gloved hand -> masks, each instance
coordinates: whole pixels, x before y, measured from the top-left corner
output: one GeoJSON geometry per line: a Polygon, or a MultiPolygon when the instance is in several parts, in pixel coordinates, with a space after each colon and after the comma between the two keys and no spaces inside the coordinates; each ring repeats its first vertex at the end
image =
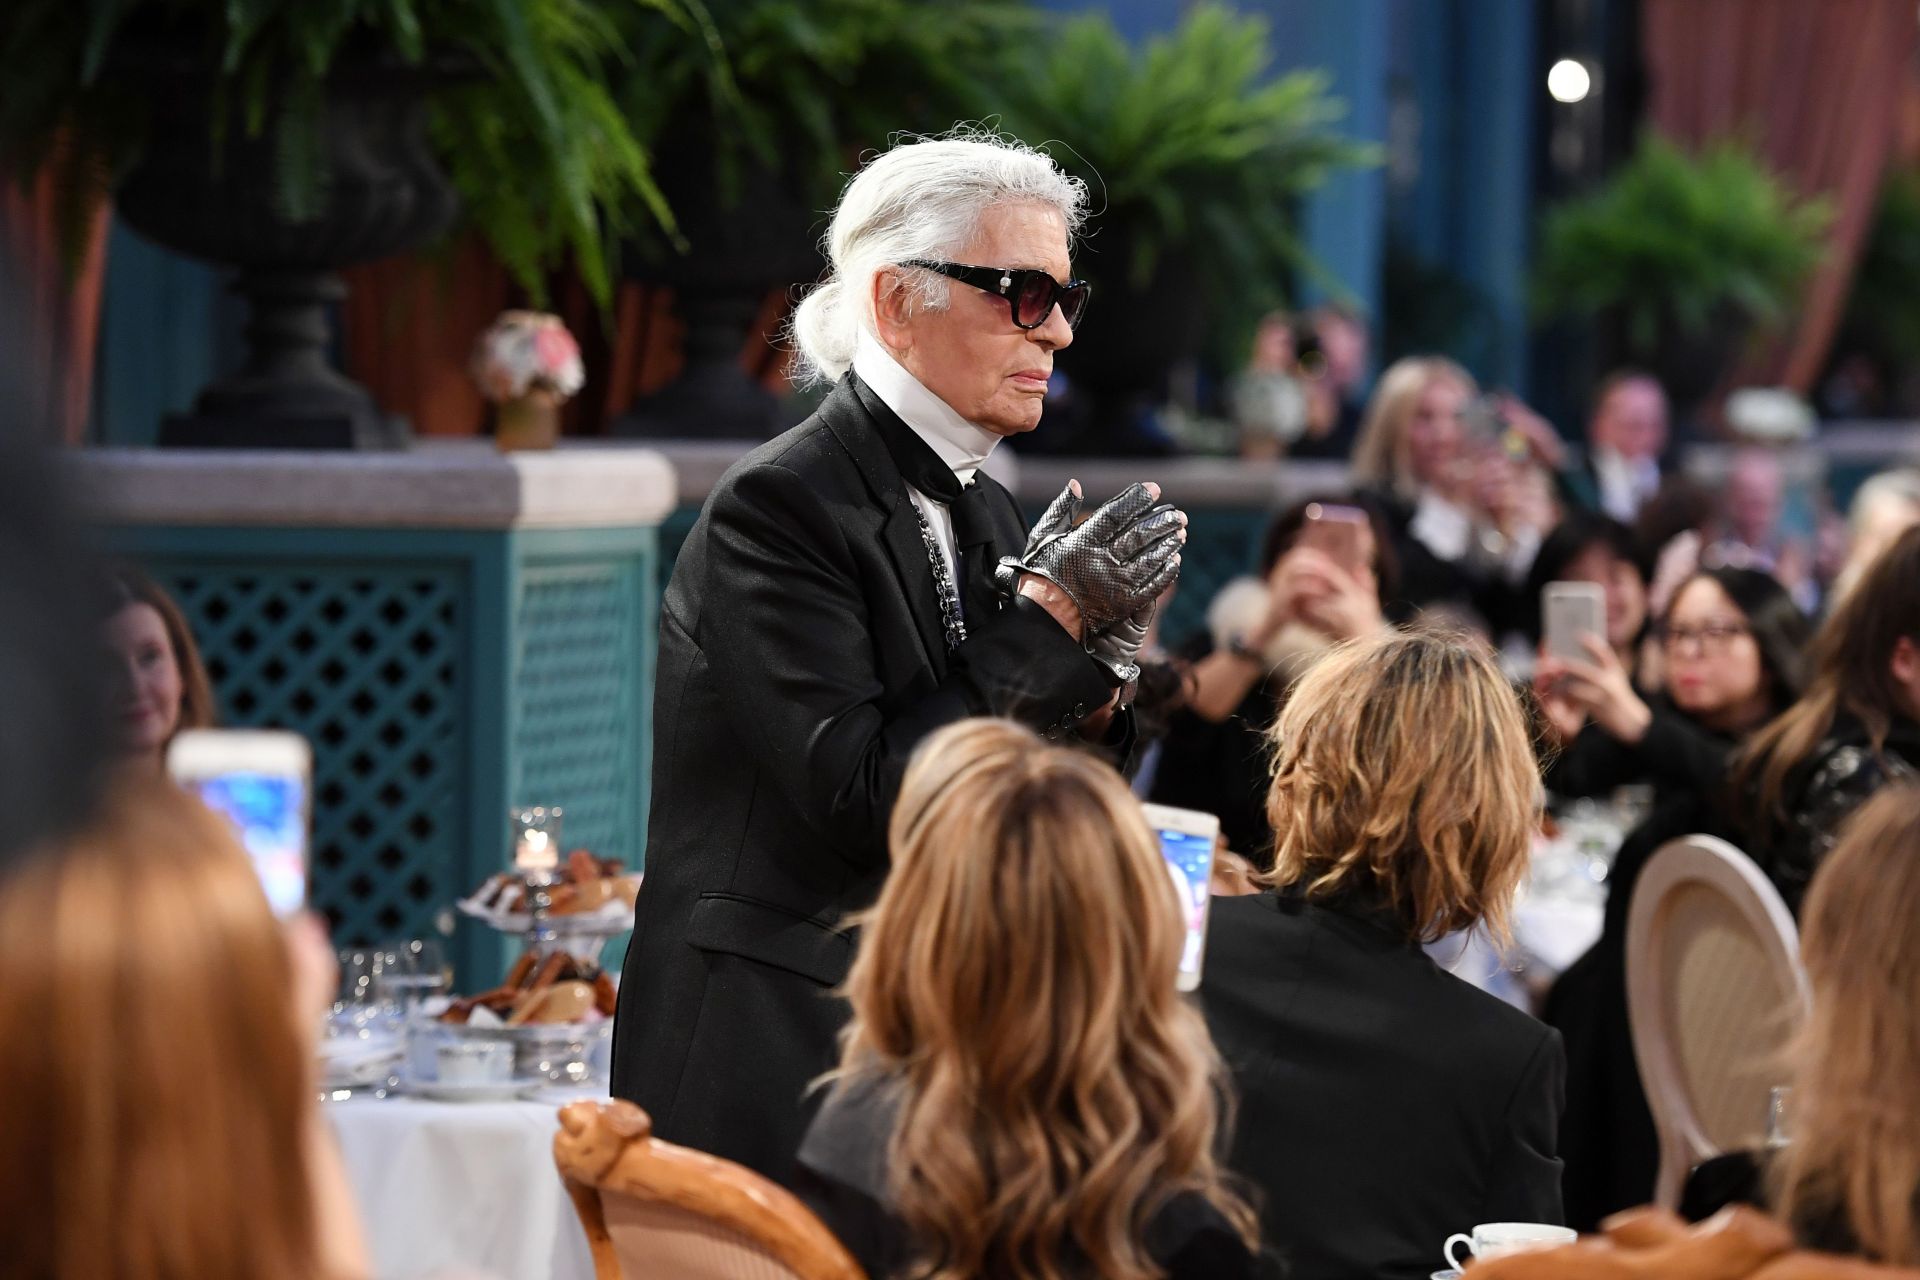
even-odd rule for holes
{"type": "Polygon", "coordinates": [[[1157,598],[1147,601],[1128,616],[1117,621],[1107,630],[1094,637],[1088,646],[1090,654],[1111,672],[1118,683],[1124,685],[1138,680],[1140,673],[1137,657],[1147,637],[1157,606],[1157,598]]]}
{"type": "Polygon", "coordinates": [[[1137,483],[1103,505],[1076,527],[1073,523],[1081,507],[1081,496],[1071,482],[1036,523],[1021,557],[1002,557],[996,576],[1004,589],[1013,594],[1023,571],[1045,578],[1063,590],[1077,607],[1090,640],[1155,599],[1177,578],[1186,517],[1169,503],[1157,503],[1157,489],[1137,483]]]}

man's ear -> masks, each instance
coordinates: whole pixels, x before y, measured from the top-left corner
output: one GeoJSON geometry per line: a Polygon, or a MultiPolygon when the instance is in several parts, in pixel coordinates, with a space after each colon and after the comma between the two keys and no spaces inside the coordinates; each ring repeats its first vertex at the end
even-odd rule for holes
{"type": "Polygon", "coordinates": [[[912,348],[910,292],[898,268],[886,267],[874,273],[870,288],[876,335],[882,345],[897,356],[912,348]]]}

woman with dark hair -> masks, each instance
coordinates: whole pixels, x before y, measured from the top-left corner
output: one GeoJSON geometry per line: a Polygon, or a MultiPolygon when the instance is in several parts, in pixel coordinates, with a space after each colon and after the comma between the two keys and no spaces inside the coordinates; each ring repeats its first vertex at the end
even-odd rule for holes
{"type": "Polygon", "coordinates": [[[1356,567],[1341,565],[1306,532],[1310,512],[1352,504],[1350,500],[1328,498],[1299,503],[1276,516],[1263,537],[1256,578],[1235,579],[1217,594],[1208,611],[1208,634],[1187,652],[1191,662],[1185,706],[1172,715],[1148,794],[1155,802],[1217,814],[1229,849],[1257,863],[1264,862],[1272,839],[1264,807],[1268,778],[1266,736],[1293,681],[1333,644],[1377,632],[1384,627],[1381,601],[1393,593],[1397,570],[1387,527],[1374,509],[1359,506],[1368,519],[1356,530],[1356,567]]]}
{"type": "Polygon", "coordinates": [[[1754,737],[1737,768],[1736,786],[1743,797],[1744,847],[1796,910],[1817,865],[1830,849],[1845,817],[1889,779],[1912,775],[1920,766],[1920,528],[1905,533],[1873,561],[1822,627],[1811,648],[1812,677],[1806,695],[1754,737]]]}
{"type": "Polygon", "coordinates": [[[175,602],[154,581],[128,566],[113,570],[108,583],[108,614],[104,623],[105,637],[119,680],[114,714],[122,759],[157,773],[164,769],[166,749],[180,729],[207,727],[215,720],[211,686],[188,624],[175,602]]]}
{"type": "Polygon", "coordinates": [[[1762,572],[1725,568],[1698,572],[1678,589],[1659,636],[1669,678],[1666,694],[1642,699],[1610,647],[1590,638],[1588,663],[1542,658],[1535,685],[1550,735],[1569,746],[1545,771],[1547,787],[1562,796],[1599,795],[1629,782],[1650,782],[1655,790],[1652,811],[1622,844],[1610,873],[1602,936],[1555,982],[1543,1014],[1566,1038],[1569,1062],[1567,1121],[1563,1131],[1569,1225],[1591,1231],[1606,1214],[1647,1201],[1657,1165],[1657,1144],[1633,1054],[1626,1012],[1624,955],[1627,911],[1638,875],[1651,855],[1669,840],[1697,832],[1730,833],[1726,799],[1732,759],[1741,742],[1797,697],[1802,686],[1802,650],[1810,628],[1784,587],[1762,572]]]}
{"type": "Polygon", "coordinates": [[[1567,581],[1599,585],[1605,593],[1607,642],[1642,688],[1640,647],[1648,628],[1647,586],[1631,530],[1613,518],[1576,509],[1568,514],[1541,543],[1523,588],[1527,637],[1537,646],[1542,638],[1541,596],[1548,583],[1567,581]]]}

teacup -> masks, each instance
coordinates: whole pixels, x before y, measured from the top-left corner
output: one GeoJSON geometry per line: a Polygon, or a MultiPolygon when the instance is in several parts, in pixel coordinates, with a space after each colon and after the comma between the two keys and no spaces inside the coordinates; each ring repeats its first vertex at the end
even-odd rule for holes
{"type": "Polygon", "coordinates": [[[1453,1256],[1457,1245],[1466,1245],[1474,1258],[1482,1259],[1546,1248],[1574,1242],[1578,1234],[1570,1228],[1538,1223],[1506,1222],[1477,1224],[1470,1235],[1457,1233],[1449,1237],[1443,1247],[1443,1254],[1450,1267],[1464,1268],[1464,1260],[1453,1256]]]}
{"type": "Polygon", "coordinates": [[[437,1077],[441,1083],[453,1085],[472,1085],[502,1083],[511,1078],[514,1061],[514,1045],[504,1041],[462,1040],[447,1040],[436,1045],[437,1077]]]}

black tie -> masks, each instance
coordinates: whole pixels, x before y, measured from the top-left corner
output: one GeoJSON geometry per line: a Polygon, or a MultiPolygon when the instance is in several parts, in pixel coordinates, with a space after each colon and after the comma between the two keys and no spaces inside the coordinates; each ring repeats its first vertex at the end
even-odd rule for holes
{"type": "Polygon", "coordinates": [[[994,526],[992,507],[986,487],[976,479],[961,490],[950,506],[960,569],[958,584],[968,627],[980,626],[999,606],[1000,596],[993,577],[997,562],[993,554],[994,526]]]}

